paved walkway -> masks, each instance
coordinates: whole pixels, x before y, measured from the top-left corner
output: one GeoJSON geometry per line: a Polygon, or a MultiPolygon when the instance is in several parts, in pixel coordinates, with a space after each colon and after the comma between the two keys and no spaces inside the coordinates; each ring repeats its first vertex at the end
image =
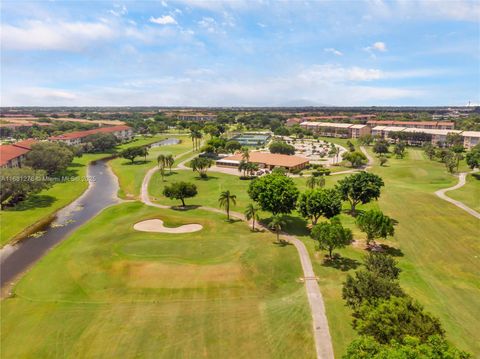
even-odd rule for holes
{"type": "MultiPolygon", "coordinates": [[[[299,255],[304,275],[307,296],[312,313],[314,338],[316,347],[317,359],[334,359],[334,354],[325,307],[323,300],[311,262],[310,257],[304,243],[294,236],[282,232],[282,236],[295,246],[299,255]]],[[[141,201],[147,205],[165,209],[172,208],[169,206],[153,203],[150,199],[148,192],[148,183],[157,169],[156,167],[149,170],[144,178],[141,189],[141,201]]],[[[246,221],[246,219],[243,214],[236,212],[230,212],[231,217],[246,221]]],[[[216,208],[202,206],[198,208],[217,213],[226,213],[216,208]]],[[[259,228],[267,229],[266,228],[258,224],[259,228]]],[[[181,165],[177,166],[181,169],[181,165]]]]}
{"type": "Polygon", "coordinates": [[[451,187],[439,190],[434,193],[440,198],[453,204],[463,210],[467,212],[471,215],[479,219],[480,219],[480,213],[474,210],[463,203],[459,201],[453,199],[449,197],[445,194],[446,192],[458,189],[464,186],[466,182],[466,177],[468,173],[473,173],[478,171],[478,169],[471,172],[463,172],[459,174],[459,180],[457,184],[451,187]]]}

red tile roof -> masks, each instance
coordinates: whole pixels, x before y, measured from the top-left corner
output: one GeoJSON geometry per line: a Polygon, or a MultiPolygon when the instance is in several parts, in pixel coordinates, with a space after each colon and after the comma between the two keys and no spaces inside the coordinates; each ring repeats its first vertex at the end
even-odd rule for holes
{"type": "Polygon", "coordinates": [[[51,140],[61,140],[76,139],[85,137],[93,134],[100,133],[110,133],[124,130],[128,130],[132,128],[131,127],[124,125],[119,125],[117,126],[101,127],[96,129],[66,133],[58,136],[54,136],[49,138],[51,140]]]}
{"type": "Polygon", "coordinates": [[[14,146],[24,148],[30,150],[32,145],[38,142],[34,139],[30,138],[22,141],[17,142],[14,144],[13,144],[14,146]]]}
{"type": "MultiPolygon", "coordinates": [[[[272,166],[290,167],[294,167],[309,162],[309,160],[305,158],[297,156],[292,155],[274,154],[266,152],[250,152],[249,157],[249,162],[257,163],[261,163],[272,166]]],[[[223,158],[223,160],[233,160],[242,161],[242,156],[241,152],[236,154],[223,158]]]]}
{"type": "Polygon", "coordinates": [[[0,166],[2,166],[6,165],[9,161],[21,156],[24,155],[30,151],[29,149],[20,147],[13,145],[0,145],[0,166]]]}

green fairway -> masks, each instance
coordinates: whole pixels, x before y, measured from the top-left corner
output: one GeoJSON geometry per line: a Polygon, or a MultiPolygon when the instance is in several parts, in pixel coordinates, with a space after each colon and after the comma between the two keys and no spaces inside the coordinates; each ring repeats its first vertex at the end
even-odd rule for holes
{"type": "Polygon", "coordinates": [[[303,284],[298,281],[302,273],[296,250],[293,246],[277,246],[271,233],[254,233],[242,222],[226,223],[220,215],[198,210],[183,212],[153,208],[136,202],[114,206],[106,210],[45,256],[16,286],[14,297],[2,301],[2,358],[94,357],[99,358],[245,358],[315,358],[311,317],[303,284]],[[136,232],[132,227],[134,223],[149,218],[161,218],[169,226],[199,222],[205,228],[198,232],[186,234],[169,234],[136,232]]]}
{"type": "MultiPolygon", "coordinates": [[[[251,180],[242,180],[237,176],[211,171],[208,172],[208,178],[203,179],[198,176],[198,173],[191,170],[178,170],[169,175],[167,170],[164,183],[158,171],[152,177],[149,187],[149,192],[154,200],[162,204],[171,205],[178,205],[177,201],[171,200],[163,196],[162,192],[165,186],[173,182],[185,181],[193,183],[197,186],[198,194],[196,197],[186,200],[187,204],[192,205],[200,205],[218,208],[218,199],[222,191],[228,190],[237,196],[237,202],[236,206],[232,207],[232,210],[242,212],[251,201],[247,192],[251,180]]],[[[297,184],[300,190],[304,190],[306,188],[305,184],[307,176],[303,177],[295,177],[294,180],[297,184]]],[[[345,176],[326,176],[326,183],[331,185],[345,176]]]]}
{"type": "Polygon", "coordinates": [[[108,154],[85,154],[81,157],[75,159],[68,169],[70,176],[80,177],[80,181],[69,181],[55,184],[50,188],[30,197],[12,210],[4,210],[0,211],[1,234],[0,235],[0,245],[4,245],[22,233],[38,223],[46,222],[54,215],[56,211],[70,203],[84,192],[88,186],[88,182],[81,178],[86,176],[88,163],[94,160],[104,157],[109,156],[108,154]]]}
{"type": "Polygon", "coordinates": [[[480,213],[480,174],[468,174],[466,178],[466,184],[462,187],[456,190],[446,192],[446,195],[451,198],[462,202],[471,208],[480,213]]]}
{"type": "MultiPolygon", "coordinates": [[[[470,351],[476,356],[480,355],[479,337],[475,318],[480,317],[480,296],[478,271],[480,254],[480,247],[478,239],[479,227],[478,220],[453,205],[441,200],[433,194],[436,190],[454,185],[458,179],[447,173],[443,164],[425,159],[421,150],[409,149],[406,159],[390,158],[388,166],[384,167],[375,166],[372,171],[384,178],[385,186],[379,201],[359,208],[363,209],[377,206],[388,215],[399,221],[394,239],[383,242],[399,249],[396,257],[403,271],[401,275],[401,284],[412,296],[420,301],[430,311],[440,318],[450,340],[463,349],[470,351]]],[[[337,356],[341,355],[350,341],[355,337],[355,332],[350,328],[351,318],[350,312],[341,298],[341,285],[347,272],[323,265],[323,254],[314,254],[313,241],[305,235],[304,239],[311,251],[315,270],[320,279],[320,287],[325,300],[334,346],[337,356]]],[[[358,265],[365,251],[353,247],[338,251],[344,257],[342,264],[345,270],[351,270],[358,265]]],[[[343,222],[354,230],[354,239],[363,239],[365,235],[358,231],[350,216],[341,215],[343,222]]]]}
{"type": "MultiPolygon", "coordinates": [[[[157,158],[159,154],[171,154],[175,156],[188,151],[191,149],[191,144],[188,140],[187,136],[176,135],[175,137],[182,141],[178,144],[150,148],[146,163],[143,158],[138,157],[133,164],[129,160],[119,157],[109,162],[112,169],[119,180],[120,189],[119,193],[119,197],[124,198],[135,198],[139,195],[142,182],[147,170],[157,165],[157,158]]],[[[166,138],[172,138],[172,136],[156,136],[154,143],[166,138]]],[[[133,143],[138,143],[138,141],[133,143]]]]}

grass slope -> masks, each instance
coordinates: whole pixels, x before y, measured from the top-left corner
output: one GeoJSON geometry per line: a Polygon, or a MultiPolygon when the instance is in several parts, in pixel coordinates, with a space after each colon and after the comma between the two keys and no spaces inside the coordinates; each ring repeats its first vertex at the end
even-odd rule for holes
{"type": "Polygon", "coordinates": [[[179,212],[148,207],[137,202],[114,206],[106,210],[45,256],[15,287],[15,297],[2,301],[1,344],[3,358],[91,357],[102,358],[199,358],[315,358],[310,313],[303,285],[296,280],[303,275],[294,246],[277,246],[271,233],[252,233],[244,223],[227,223],[218,215],[199,210],[179,212]],[[169,227],[187,223],[201,223],[205,228],[200,232],[176,235],[136,232],[132,227],[135,222],[149,218],[162,218],[169,227]]]}
{"type": "MultiPolygon", "coordinates": [[[[88,187],[88,182],[84,180],[78,181],[69,181],[55,184],[50,188],[30,197],[25,201],[21,203],[14,208],[0,211],[0,220],[1,226],[0,241],[0,245],[5,245],[29,227],[34,225],[40,222],[48,220],[56,211],[70,203],[84,192],[88,187]]],[[[85,177],[87,172],[87,166],[89,162],[109,155],[107,154],[85,154],[79,158],[75,158],[68,170],[70,176],[85,177]]]]}
{"type": "Polygon", "coordinates": [[[466,184],[459,189],[452,191],[446,192],[446,195],[453,199],[463,202],[466,205],[480,213],[480,174],[468,174],[466,178],[466,184]]]}
{"type": "MultiPolygon", "coordinates": [[[[171,154],[175,156],[191,149],[191,143],[189,143],[187,136],[176,135],[175,137],[181,140],[180,144],[172,145],[150,148],[146,163],[143,158],[139,158],[132,164],[129,160],[122,158],[117,158],[109,162],[112,169],[119,180],[120,190],[118,195],[122,198],[135,198],[139,195],[142,182],[147,170],[157,165],[157,158],[159,154],[171,154]]],[[[169,137],[174,137],[165,135],[166,136],[156,136],[154,143],[169,137]]],[[[132,143],[138,143],[139,141],[132,143]]]]}

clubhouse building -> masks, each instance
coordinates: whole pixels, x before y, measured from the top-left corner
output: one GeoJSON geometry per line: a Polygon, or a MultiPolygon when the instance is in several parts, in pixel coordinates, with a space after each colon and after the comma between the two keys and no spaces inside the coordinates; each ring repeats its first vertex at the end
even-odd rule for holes
{"type": "MultiPolygon", "coordinates": [[[[293,155],[275,154],[264,152],[250,152],[248,161],[252,163],[258,164],[259,168],[271,170],[275,168],[283,168],[289,171],[305,168],[308,164],[309,160],[303,157],[293,155]]],[[[233,155],[225,157],[216,161],[216,165],[219,167],[238,168],[243,158],[241,152],[233,155]]]]}

